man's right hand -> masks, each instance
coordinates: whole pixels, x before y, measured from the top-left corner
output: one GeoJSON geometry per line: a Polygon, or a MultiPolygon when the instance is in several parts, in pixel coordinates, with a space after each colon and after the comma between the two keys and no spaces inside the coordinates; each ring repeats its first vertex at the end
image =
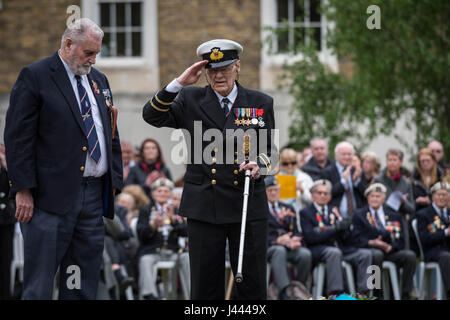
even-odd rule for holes
{"type": "Polygon", "coordinates": [[[33,197],[29,189],[23,189],[25,190],[18,191],[16,194],[16,211],[15,216],[19,222],[23,223],[24,222],[28,222],[30,221],[33,214],[34,206],[34,202],[33,197]]]}
{"type": "Polygon", "coordinates": [[[182,86],[186,86],[191,85],[196,83],[200,77],[202,73],[202,69],[208,62],[208,60],[204,60],[196,63],[191,66],[184,71],[177,79],[177,80],[182,86]]]}

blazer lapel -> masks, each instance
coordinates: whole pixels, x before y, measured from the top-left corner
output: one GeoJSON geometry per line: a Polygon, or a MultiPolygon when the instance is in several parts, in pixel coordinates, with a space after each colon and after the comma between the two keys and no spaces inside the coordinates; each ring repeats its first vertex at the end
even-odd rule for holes
{"type": "Polygon", "coordinates": [[[51,76],[56,85],[61,92],[65,99],[73,115],[81,130],[85,132],[84,124],[83,124],[80,110],[73,88],[63,64],[60,59],[58,53],[54,53],[56,54],[52,57],[53,61],[51,68],[51,76]]]}
{"type": "Polygon", "coordinates": [[[105,138],[108,144],[110,140],[109,135],[109,134],[113,134],[108,129],[110,128],[110,122],[111,120],[107,110],[108,110],[102,90],[99,86],[99,81],[95,81],[89,73],[87,76],[98,107],[99,112],[101,116],[105,138]],[[99,94],[95,93],[95,90],[98,90],[99,94]],[[94,82],[96,83],[96,87],[93,86],[94,82]]]}
{"type": "Polygon", "coordinates": [[[225,118],[220,104],[216,95],[209,85],[206,89],[206,93],[204,99],[200,103],[200,107],[208,118],[217,125],[218,128],[223,129],[225,122],[225,118]]]}

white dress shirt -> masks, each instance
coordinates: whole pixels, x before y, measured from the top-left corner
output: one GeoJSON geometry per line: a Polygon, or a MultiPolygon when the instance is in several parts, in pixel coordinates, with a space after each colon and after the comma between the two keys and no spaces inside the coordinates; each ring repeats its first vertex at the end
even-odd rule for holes
{"type": "MultiPolygon", "coordinates": [[[[97,164],[90,156],[88,151],[86,155],[85,169],[83,175],[85,177],[92,176],[96,177],[100,177],[106,173],[108,168],[107,155],[104,132],[103,131],[103,126],[100,113],[98,107],[95,97],[88,80],[87,75],[81,75],[81,82],[85,89],[87,93],[91,106],[91,110],[100,146],[101,158],[97,164]]],[[[75,95],[79,108],[81,118],[81,110],[80,99],[78,91],[77,81],[74,74],[71,70],[67,64],[59,54],[59,56],[65,68],[67,73],[75,95]]]]}

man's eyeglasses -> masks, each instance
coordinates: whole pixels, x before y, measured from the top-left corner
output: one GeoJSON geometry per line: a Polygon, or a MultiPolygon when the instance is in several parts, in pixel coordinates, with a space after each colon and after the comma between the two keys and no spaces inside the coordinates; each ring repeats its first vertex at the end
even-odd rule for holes
{"type": "Polygon", "coordinates": [[[223,74],[224,75],[228,75],[232,72],[235,65],[236,64],[232,64],[225,67],[219,68],[210,68],[206,69],[207,74],[211,76],[216,76],[219,72],[223,74]]]}
{"type": "Polygon", "coordinates": [[[442,153],[443,151],[444,150],[436,149],[435,149],[430,150],[434,153],[442,153]]]}
{"type": "Polygon", "coordinates": [[[293,162],[284,162],[280,163],[284,166],[288,166],[290,165],[294,166],[297,165],[297,162],[295,161],[291,161],[293,162]]]}

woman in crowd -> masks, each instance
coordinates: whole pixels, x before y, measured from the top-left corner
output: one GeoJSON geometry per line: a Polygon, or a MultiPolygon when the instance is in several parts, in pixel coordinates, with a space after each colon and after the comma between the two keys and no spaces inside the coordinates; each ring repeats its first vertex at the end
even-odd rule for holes
{"type": "Polygon", "coordinates": [[[301,230],[299,221],[298,212],[306,206],[308,206],[312,201],[310,190],[313,183],[312,178],[307,174],[297,167],[297,153],[292,148],[286,148],[281,151],[280,156],[280,168],[279,175],[292,175],[296,177],[296,187],[295,185],[296,198],[282,199],[282,201],[289,204],[294,207],[297,214],[297,219],[299,230],[301,230]]]}
{"type": "Polygon", "coordinates": [[[157,141],[151,138],[146,138],[143,142],[140,149],[140,159],[139,163],[130,169],[125,185],[134,184],[140,185],[149,197],[151,192],[150,187],[154,181],[161,177],[172,179],[169,169],[165,165],[160,146],[157,141]]]}
{"type": "Polygon", "coordinates": [[[380,160],[376,154],[371,151],[367,151],[363,153],[362,158],[362,169],[361,182],[366,183],[364,184],[368,186],[373,183],[375,178],[379,173],[381,168],[381,164],[380,160]]]}
{"type": "Polygon", "coordinates": [[[416,211],[417,211],[430,205],[431,203],[431,196],[430,189],[436,182],[440,181],[443,176],[443,172],[438,168],[438,164],[434,155],[432,151],[427,148],[422,148],[419,152],[416,162],[416,168],[414,169],[412,177],[413,191],[416,207],[416,211]]]}

